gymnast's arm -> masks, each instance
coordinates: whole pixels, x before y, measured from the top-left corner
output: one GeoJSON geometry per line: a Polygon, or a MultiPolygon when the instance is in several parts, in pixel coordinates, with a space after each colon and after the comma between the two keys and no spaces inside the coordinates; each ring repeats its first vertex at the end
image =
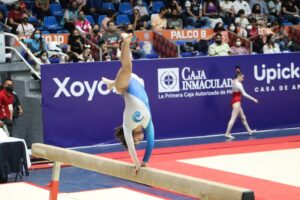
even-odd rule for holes
{"type": "Polygon", "coordinates": [[[140,167],[140,163],[138,158],[137,155],[134,142],[132,134],[132,130],[128,130],[125,124],[123,124],[123,127],[124,135],[127,145],[128,151],[132,160],[134,163],[137,169],[138,168],[140,167]]]}
{"type": "Polygon", "coordinates": [[[243,87],[242,83],[238,82],[240,83],[237,83],[237,87],[244,97],[248,98],[250,100],[254,101],[256,104],[258,101],[258,100],[246,93],[246,92],[243,87]]]}
{"type": "Polygon", "coordinates": [[[142,166],[146,166],[146,164],[149,160],[153,150],[154,146],[154,128],[152,120],[151,119],[146,129],[145,130],[146,137],[147,143],[146,150],[143,158],[143,162],[142,166]]]}

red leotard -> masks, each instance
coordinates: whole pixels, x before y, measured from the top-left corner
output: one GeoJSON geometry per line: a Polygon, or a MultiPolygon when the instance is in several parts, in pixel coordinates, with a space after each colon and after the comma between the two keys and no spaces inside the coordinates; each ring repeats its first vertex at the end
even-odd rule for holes
{"type": "Polygon", "coordinates": [[[232,94],[231,105],[232,105],[237,102],[241,102],[241,92],[233,92],[232,94]]]}

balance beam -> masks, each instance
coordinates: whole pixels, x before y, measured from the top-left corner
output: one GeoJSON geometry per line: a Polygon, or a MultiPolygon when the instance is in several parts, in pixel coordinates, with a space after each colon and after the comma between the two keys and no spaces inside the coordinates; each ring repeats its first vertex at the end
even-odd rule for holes
{"type": "Polygon", "coordinates": [[[76,167],[112,176],[143,184],[160,188],[176,192],[205,200],[254,200],[254,192],[248,189],[238,187],[224,184],[207,180],[184,175],[147,167],[141,169],[137,176],[133,172],[134,167],[132,164],[125,162],[89,154],[67,149],[44,144],[34,143],[32,146],[32,155],[36,157],[47,159],[51,161],[67,164],[76,167]]]}

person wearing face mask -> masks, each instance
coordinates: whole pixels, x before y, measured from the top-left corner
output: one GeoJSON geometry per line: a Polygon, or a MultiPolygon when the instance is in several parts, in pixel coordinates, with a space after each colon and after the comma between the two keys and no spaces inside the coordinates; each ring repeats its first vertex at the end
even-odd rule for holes
{"type": "Polygon", "coordinates": [[[279,53],[281,52],[278,44],[276,43],[275,42],[276,39],[275,38],[273,34],[269,34],[267,37],[267,40],[264,46],[263,47],[263,53],[266,54],[279,53]]]}
{"type": "Polygon", "coordinates": [[[111,56],[113,61],[117,59],[116,54],[117,56],[117,50],[119,47],[120,38],[120,34],[116,31],[116,27],[114,21],[109,21],[107,24],[107,28],[108,26],[107,32],[104,33],[102,38],[104,42],[107,46],[108,50],[108,52],[111,56]]]}
{"type": "Polygon", "coordinates": [[[16,30],[19,36],[20,35],[31,35],[34,31],[35,29],[32,24],[28,23],[28,15],[25,13],[23,13],[22,18],[22,23],[18,25],[17,29],[16,30]]]}
{"type": "Polygon", "coordinates": [[[78,58],[76,59],[72,59],[73,62],[77,62],[82,56],[83,51],[84,47],[84,41],[80,35],[78,30],[76,29],[74,29],[70,35],[68,39],[67,51],[69,55],[73,55],[70,57],[74,58],[78,58]]]}
{"type": "Polygon", "coordinates": [[[163,30],[167,28],[167,20],[165,16],[167,15],[168,11],[169,10],[165,7],[162,7],[160,10],[159,14],[155,15],[152,17],[151,18],[151,25],[153,30],[163,30]]]}
{"type": "Polygon", "coordinates": [[[46,50],[46,44],[44,38],[43,39],[40,30],[38,30],[36,29],[32,34],[30,38],[26,39],[23,40],[24,43],[27,44],[28,47],[32,53],[36,56],[41,52],[39,51],[46,50]]]}
{"type": "MultiPolygon", "coordinates": [[[[92,27],[92,32],[90,36],[90,41],[93,43],[99,45],[97,46],[101,46],[104,42],[102,38],[102,35],[100,31],[100,26],[98,24],[94,24],[93,29],[92,27]]],[[[92,45],[91,48],[92,55],[95,60],[98,61],[100,60],[100,55],[99,51],[101,51],[94,45],[92,45]]]]}
{"type": "Polygon", "coordinates": [[[90,22],[86,19],[85,18],[84,12],[83,11],[79,11],[78,19],[75,22],[75,27],[80,33],[84,35],[89,34],[93,33],[92,32],[92,28],[90,22]]]}
{"type": "Polygon", "coordinates": [[[234,32],[232,33],[238,34],[237,29],[234,23],[230,23],[228,26],[228,30],[226,31],[234,32]]]}
{"type": "Polygon", "coordinates": [[[3,128],[4,132],[5,131],[9,137],[12,129],[13,107],[14,98],[13,91],[14,87],[13,86],[13,81],[10,79],[5,79],[2,85],[3,89],[0,92],[0,128],[3,128]]]}
{"type": "Polygon", "coordinates": [[[142,18],[147,21],[151,19],[150,18],[147,7],[144,5],[143,6],[143,1],[141,0],[137,0],[136,4],[137,5],[133,8],[136,9],[139,11],[141,18],[142,18]]]}
{"type": "Polygon", "coordinates": [[[173,9],[171,12],[171,19],[170,17],[167,21],[167,28],[170,29],[181,29],[183,28],[183,24],[181,19],[179,18],[178,13],[176,9],[173,9]]]}
{"type": "Polygon", "coordinates": [[[250,6],[248,2],[244,0],[236,0],[233,2],[233,6],[234,12],[235,14],[239,14],[238,13],[242,8],[245,12],[245,16],[247,17],[251,14],[251,10],[250,6]]]}
{"type": "Polygon", "coordinates": [[[22,17],[23,13],[25,13],[29,14],[29,13],[26,9],[26,4],[18,1],[16,2],[15,2],[13,6],[10,10],[8,14],[8,25],[12,27],[12,33],[16,33],[16,30],[18,26],[22,21],[22,17]]]}
{"type": "Polygon", "coordinates": [[[49,15],[50,14],[49,10],[49,6],[50,0],[35,0],[34,9],[34,10],[37,15],[37,17],[40,21],[41,23],[44,19],[44,17],[49,15]]]}
{"type": "Polygon", "coordinates": [[[38,57],[42,65],[43,64],[50,64],[50,62],[48,58],[48,52],[44,50],[42,50],[39,55],[38,57]]]}
{"type": "Polygon", "coordinates": [[[219,33],[218,32],[215,36],[215,42],[209,46],[208,52],[209,56],[228,56],[231,52],[231,50],[228,44],[222,42],[222,35],[219,33]]]}
{"type": "Polygon", "coordinates": [[[242,44],[242,42],[241,38],[237,37],[239,38],[236,38],[236,40],[234,46],[231,47],[231,55],[245,55],[249,54],[249,50],[245,48],[242,44]]]}
{"type": "Polygon", "coordinates": [[[78,18],[79,12],[78,8],[78,4],[76,0],[72,0],[74,1],[70,1],[68,6],[64,13],[64,15],[61,21],[61,25],[70,32],[72,32],[73,29],[75,29],[75,22],[78,18]]]}

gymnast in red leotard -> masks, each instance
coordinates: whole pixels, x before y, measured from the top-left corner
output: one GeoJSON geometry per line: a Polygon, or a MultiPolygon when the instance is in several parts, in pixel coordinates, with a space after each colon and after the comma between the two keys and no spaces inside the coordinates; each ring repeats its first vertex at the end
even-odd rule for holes
{"type": "Polygon", "coordinates": [[[247,122],[246,117],[243,111],[241,104],[241,97],[242,95],[247,98],[255,102],[256,103],[258,103],[258,100],[247,94],[243,87],[242,82],[244,80],[244,76],[241,72],[240,68],[236,66],[236,74],[235,78],[232,83],[232,100],[231,98],[232,112],[231,117],[228,123],[227,129],[225,135],[225,137],[232,139],[235,137],[230,134],[230,133],[233,126],[238,116],[240,117],[243,124],[250,135],[252,135],[255,131],[256,130],[251,130],[247,122]]]}

